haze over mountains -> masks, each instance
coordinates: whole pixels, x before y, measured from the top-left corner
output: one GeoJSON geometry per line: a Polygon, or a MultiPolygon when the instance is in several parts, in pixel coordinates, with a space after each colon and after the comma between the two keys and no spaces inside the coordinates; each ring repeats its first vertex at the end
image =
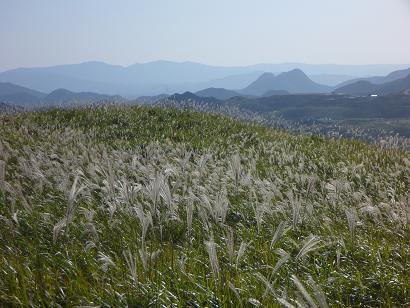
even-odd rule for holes
{"type": "Polygon", "coordinates": [[[382,96],[401,93],[406,93],[410,88],[410,72],[407,77],[399,79],[389,82],[378,84],[373,83],[367,80],[360,80],[355,82],[351,84],[348,84],[335,90],[334,93],[354,95],[357,96],[378,95],[382,96]]]}
{"type": "Polygon", "coordinates": [[[47,94],[37,91],[10,83],[6,82],[7,83],[0,83],[0,102],[9,102],[13,103],[17,105],[31,105],[36,104],[42,100],[47,94]]]}
{"type": "Polygon", "coordinates": [[[98,62],[88,62],[79,64],[63,65],[35,68],[20,68],[0,73],[0,82],[9,82],[43,92],[50,92],[56,89],[63,88],[73,92],[88,92],[105,93],[111,95],[120,95],[128,97],[135,97],[143,95],[157,95],[161,93],[171,94],[176,92],[191,91],[197,91],[211,87],[233,89],[243,89],[265,72],[278,73],[299,69],[306,73],[315,83],[319,81],[325,85],[331,86],[355,77],[386,74],[394,70],[408,68],[410,65],[340,65],[318,64],[289,63],[279,64],[260,64],[247,66],[227,67],[206,65],[197,63],[187,62],[178,63],[167,61],[157,61],[141,64],[136,64],[126,67],[98,62]]]}
{"type": "Polygon", "coordinates": [[[50,106],[63,104],[64,105],[70,104],[93,103],[101,101],[111,101],[120,102],[125,100],[121,97],[95,93],[91,92],[72,92],[65,89],[57,89],[48,94],[10,83],[0,83],[0,102],[10,105],[25,107],[29,107],[50,106]]]}
{"type": "MultiPolygon", "coordinates": [[[[241,89],[230,89],[213,87],[200,90],[195,93],[195,97],[199,97],[206,98],[211,97],[220,100],[226,100],[237,96],[250,97],[267,97],[277,95],[308,94],[331,93],[358,96],[367,96],[371,94],[383,95],[400,94],[407,94],[410,90],[410,69],[401,70],[392,72],[385,76],[379,76],[362,79],[357,79],[351,80],[349,84],[334,88],[314,82],[301,69],[295,69],[290,71],[281,73],[277,75],[268,72],[263,73],[257,76],[257,78],[241,89]]],[[[103,94],[87,91],[76,92],[61,88],[52,90],[49,94],[7,82],[5,83],[0,83],[0,101],[20,106],[51,105],[55,104],[92,103],[105,100],[109,100],[115,102],[122,102],[126,100],[123,97],[116,95],[103,94]]],[[[163,93],[154,93],[157,95],[140,97],[143,103],[152,103],[161,98],[163,98],[167,95],[163,93]]],[[[177,92],[182,93],[190,93],[189,88],[177,92]]]]}
{"type": "Polygon", "coordinates": [[[378,76],[360,79],[354,79],[335,87],[326,86],[312,81],[302,70],[295,69],[288,72],[284,72],[276,76],[272,73],[263,73],[253,82],[243,89],[232,90],[221,88],[208,88],[195,93],[200,97],[213,97],[222,100],[228,99],[237,96],[253,96],[266,97],[276,95],[324,93],[329,93],[344,94],[358,96],[365,96],[373,94],[381,95],[385,95],[403,93],[410,88],[409,77],[410,73],[410,69],[406,69],[392,72],[385,76],[378,76]]]}
{"type": "Polygon", "coordinates": [[[337,85],[338,89],[339,88],[346,85],[351,84],[358,81],[365,81],[369,82],[373,84],[379,84],[391,82],[400,79],[407,77],[410,73],[410,68],[405,68],[407,69],[397,70],[390,73],[385,76],[376,76],[365,78],[350,79],[343,82],[337,85]]]}

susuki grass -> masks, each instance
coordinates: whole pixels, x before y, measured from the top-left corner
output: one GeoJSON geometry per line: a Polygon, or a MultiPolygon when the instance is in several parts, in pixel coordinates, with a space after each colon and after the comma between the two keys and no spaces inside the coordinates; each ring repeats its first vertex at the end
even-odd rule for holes
{"type": "Polygon", "coordinates": [[[339,306],[410,306],[410,228],[410,154],[406,152],[350,141],[296,135],[223,117],[176,110],[153,108],[102,107],[94,109],[60,110],[3,116],[0,120],[0,299],[1,305],[48,306],[102,305],[107,306],[305,306],[316,307],[339,306]]]}

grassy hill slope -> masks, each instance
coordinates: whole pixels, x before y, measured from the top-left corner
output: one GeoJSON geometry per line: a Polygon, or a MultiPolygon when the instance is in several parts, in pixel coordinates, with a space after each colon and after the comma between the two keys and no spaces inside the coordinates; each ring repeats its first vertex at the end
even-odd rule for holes
{"type": "Polygon", "coordinates": [[[410,302],[409,286],[410,240],[409,218],[410,154],[356,142],[295,135],[222,117],[183,111],[136,107],[128,108],[105,107],[95,109],[57,110],[0,117],[0,302],[4,305],[55,305],[170,306],[174,304],[182,306],[274,306],[296,304],[315,306],[408,306],[410,302]]]}

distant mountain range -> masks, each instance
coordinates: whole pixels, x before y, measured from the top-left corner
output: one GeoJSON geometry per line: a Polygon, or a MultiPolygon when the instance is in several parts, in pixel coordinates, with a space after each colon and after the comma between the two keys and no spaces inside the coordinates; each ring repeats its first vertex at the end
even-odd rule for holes
{"type": "MultiPolygon", "coordinates": [[[[410,69],[408,75],[404,78],[399,79],[392,81],[384,83],[373,83],[368,80],[360,80],[350,84],[341,87],[335,90],[334,93],[353,95],[360,96],[375,95],[379,95],[383,96],[388,95],[403,93],[407,93],[410,89],[410,69]]],[[[385,80],[389,80],[387,77],[385,80]]],[[[380,80],[379,78],[375,80],[380,80]]]]}
{"type": "MultiPolygon", "coordinates": [[[[362,79],[353,79],[350,83],[337,88],[336,89],[313,81],[301,69],[294,69],[276,75],[269,72],[265,72],[254,76],[254,74],[244,74],[248,80],[250,76],[256,77],[239,89],[230,89],[218,87],[209,87],[195,92],[194,94],[186,89],[182,89],[183,97],[189,99],[206,98],[205,101],[209,98],[215,99],[223,101],[239,96],[251,98],[256,97],[283,96],[281,95],[331,93],[358,96],[366,96],[371,94],[386,95],[410,93],[410,69],[401,70],[392,72],[385,76],[379,76],[362,79]],[[195,97],[187,97],[190,95],[195,95],[195,97]]],[[[103,101],[120,102],[126,101],[126,99],[118,95],[100,94],[100,92],[82,91],[77,92],[62,88],[54,89],[48,93],[35,90],[8,82],[0,83],[0,101],[9,104],[23,106],[42,106],[94,103],[103,101]]],[[[150,104],[155,102],[168,96],[167,92],[152,96],[143,96],[139,101],[150,104]]],[[[228,80],[232,81],[240,77],[230,76],[222,79],[229,84],[228,80]]],[[[84,77],[88,76],[84,71],[84,77]]]]}
{"type": "Polygon", "coordinates": [[[186,91],[198,91],[209,87],[217,88],[240,89],[244,88],[264,72],[278,73],[292,70],[298,68],[302,70],[316,82],[332,86],[337,83],[356,77],[369,75],[386,74],[394,70],[408,68],[410,65],[332,65],[295,63],[273,64],[261,64],[246,66],[227,67],[219,66],[213,66],[189,62],[178,63],[167,61],[156,61],[148,63],[131,65],[126,67],[98,62],[88,62],[79,64],[63,65],[47,67],[15,69],[0,73],[0,82],[8,82],[33,89],[40,92],[48,93],[56,89],[63,88],[73,92],[86,92],[105,93],[111,95],[120,95],[130,97],[137,97],[143,95],[157,95],[161,93],[167,94],[186,91]]]}
{"type": "MultiPolygon", "coordinates": [[[[295,69],[275,76],[271,73],[264,73],[252,81],[241,90],[230,90],[223,88],[209,88],[196,92],[197,97],[213,97],[221,100],[225,100],[237,96],[258,96],[285,95],[291,93],[309,93],[328,92],[332,89],[330,87],[318,84],[309,79],[301,70],[295,69]]],[[[7,102],[24,106],[29,106],[41,104],[46,105],[55,105],[71,103],[78,103],[93,102],[102,100],[123,101],[124,99],[119,96],[113,96],[91,92],[75,92],[60,88],[48,94],[9,83],[0,83],[0,99],[7,102]]],[[[142,97],[142,100],[147,103],[151,103],[162,98],[167,94],[162,94],[161,96],[147,97],[142,97]]]]}
{"type": "Polygon", "coordinates": [[[9,83],[0,83],[0,102],[10,105],[25,107],[33,107],[59,105],[89,103],[93,103],[101,101],[113,101],[117,102],[124,101],[123,97],[117,96],[113,96],[88,92],[72,92],[65,89],[57,89],[48,94],[37,91],[9,83]]]}

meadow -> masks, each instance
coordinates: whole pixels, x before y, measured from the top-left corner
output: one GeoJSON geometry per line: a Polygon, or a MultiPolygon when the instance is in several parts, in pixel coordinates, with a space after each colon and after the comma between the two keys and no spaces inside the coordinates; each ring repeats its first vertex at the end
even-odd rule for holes
{"type": "Polygon", "coordinates": [[[66,306],[195,307],[271,306],[299,307],[358,306],[410,307],[410,152],[349,140],[302,135],[218,115],[154,107],[105,107],[20,113],[0,116],[0,302],[2,306],[66,306]]]}

